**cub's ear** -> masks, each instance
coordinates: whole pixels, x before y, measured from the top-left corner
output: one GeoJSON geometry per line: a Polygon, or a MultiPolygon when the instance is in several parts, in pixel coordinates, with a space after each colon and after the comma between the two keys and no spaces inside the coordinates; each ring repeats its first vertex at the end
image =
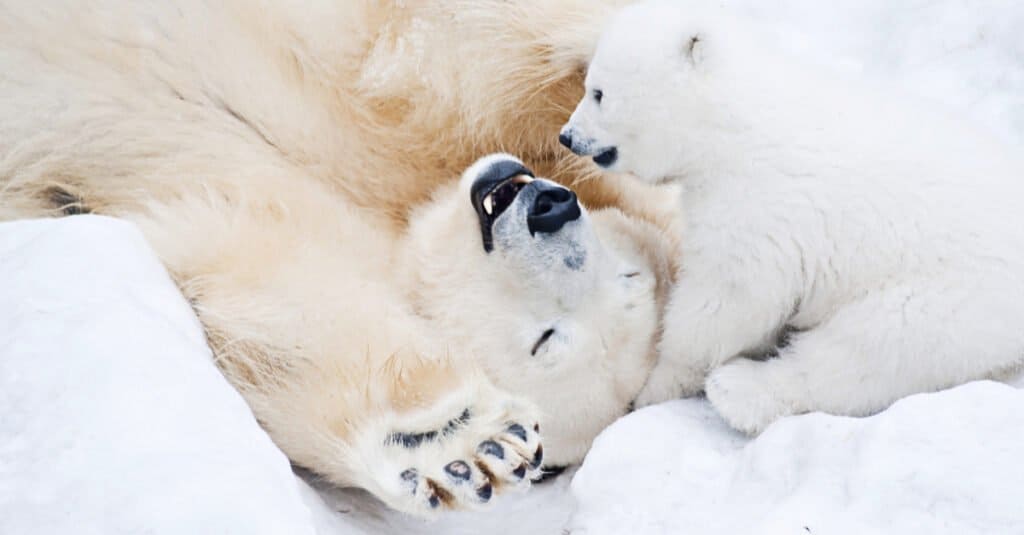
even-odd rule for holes
{"type": "Polygon", "coordinates": [[[703,34],[693,34],[685,37],[683,41],[682,49],[683,57],[693,66],[700,66],[703,62],[705,57],[706,45],[703,34]]]}

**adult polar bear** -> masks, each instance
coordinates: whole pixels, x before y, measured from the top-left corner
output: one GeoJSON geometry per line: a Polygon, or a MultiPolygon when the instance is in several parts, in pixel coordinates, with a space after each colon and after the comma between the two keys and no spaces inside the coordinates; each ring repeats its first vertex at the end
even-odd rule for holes
{"type": "MultiPolygon", "coordinates": [[[[247,399],[259,421],[291,459],[339,484],[364,487],[395,508],[416,513],[471,506],[535,473],[542,455],[535,423],[544,428],[544,462],[557,465],[579,460],[600,428],[627,409],[651,363],[658,314],[657,295],[666,279],[664,243],[652,227],[613,210],[579,211],[567,190],[531,178],[507,156],[493,157],[468,171],[461,185],[445,187],[484,151],[504,149],[523,155],[529,164],[566,182],[583,174],[559,158],[554,134],[575,102],[584,64],[596,39],[601,13],[589,0],[517,2],[202,2],[65,1],[41,5],[12,0],[0,2],[0,216],[7,218],[92,212],[119,216],[137,223],[195,307],[222,370],[247,399]],[[539,212],[568,203],[554,220],[539,212]]],[[[592,183],[580,185],[593,204],[626,201],[592,183]]]]}
{"type": "Polygon", "coordinates": [[[862,81],[837,79],[774,53],[754,28],[723,13],[700,9],[697,3],[654,2],[628,7],[610,22],[595,52],[585,83],[587,91],[562,133],[562,143],[610,169],[631,172],[648,181],[675,181],[683,184],[682,213],[687,220],[685,265],[667,310],[659,363],[637,402],[641,404],[705,389],[710,400],[731,424],[755,433],[782,415],[818,410],[857,416],[879,410],[901,396],[1007,372],[1024,362],[1024,168],[1018,154],[960,122],[920,108],[918,103],[862,81]],[[789,337],[777,358],[761,361],[733,357],[770,348],[780,336],[789,337]]]}

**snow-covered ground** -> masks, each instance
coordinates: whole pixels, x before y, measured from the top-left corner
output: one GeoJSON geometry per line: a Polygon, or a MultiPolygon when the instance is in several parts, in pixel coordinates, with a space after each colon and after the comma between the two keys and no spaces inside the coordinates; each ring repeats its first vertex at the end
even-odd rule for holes
{"type": "Polygon", "coordinates": [[[778,421],[753,442],[727,428],[704,401],[682,400],[644,409],[612,425],[597,441],[571,485],[579,505],[570,524],[573,533],[592,535],[629,533],[770,534],[807,535],[1024,533],[1024,465],[1019,458],[1024,439],[1024,391],[1001,383],[975,382],[944,392],[907,397],[875,417],[858,419],[812,414],[778,421]]]}
{"type": "Polygon", "coordinates": [[[0,224],[0,411],[0,534],[188,534],[192,533],[315,534],[310,514],[287,460],[257,424],[244,401],[215,368],[199,322],[139,232],[129,223],[107,218],[85,216],[66,219],[17,222],[0,224]]]}
{"type": "MultiPolygon", "coordinates": [[[[0,409],[0,534],[129,533],[509,534],[614,533],[770,533],[791,534],[1024,533],[1024,465],[1011,456],[1024,447],[1024,392],[988,381],[903,400],[882,414],[861,420],[808,414],[779,422],[754,441],[729,431],[702,400],[683,400],[639,411],[619,421],[600,436],[582,468],[521,495],[503,496],[489,512],[453,514],[430,524],[391,512],[361,492],[314,488],[292,474],[287,461],[255,423],[243,401],[217,373],[194,315],[138,233],[126,223],[84,215],[63,220],[0,224],[0,409]]],[[[829,67],[895,82],[909,91],[960,111],[1014,144],[1024,146],[1024,3],[1017,0],[727,0],[723,1],[772,24],[785,45],[829,67]]]]}

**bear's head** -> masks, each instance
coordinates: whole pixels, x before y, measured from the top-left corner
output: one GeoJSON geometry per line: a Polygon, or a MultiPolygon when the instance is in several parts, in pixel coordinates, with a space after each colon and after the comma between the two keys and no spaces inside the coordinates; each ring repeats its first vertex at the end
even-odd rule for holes
{"type": "Polygon", "coordinates": [[[479,160],[465,172],[459,184],[442,191],[414,217],[403,251],[406,284],[417,313],[428,319],[454,354],[476,359],[494,383],[508,391],[528,397],[541,408],[546,461],[553,465],[579,462],[597,433],[629,408],[653,364],[662,303],[669,280],[669,248],[663,234],[654,227],[609,208],[589,213],[571,190],[546,179],[535,177],[517,158],[498,153],[479,160]]]}
{"type": "Polygon", "coordinates": [[[655,1],[627,7],[612,18],[599,40],[585,78],[585,93],[560,133],[559,141],[577,155],[591,157],[598,166],[611,171],[631,173],[648,182],[662,182],[683,176],[696,162],[707,161],[705,137],[719,142],[738,126],[722,109],[730,97],[720,92],[722,72],[731,72],[733,49],[738,49],[741,38],[728,32],[727,39],[720,39],[721,18],[713,13],[698,13],[675,2],[655,1]]]}

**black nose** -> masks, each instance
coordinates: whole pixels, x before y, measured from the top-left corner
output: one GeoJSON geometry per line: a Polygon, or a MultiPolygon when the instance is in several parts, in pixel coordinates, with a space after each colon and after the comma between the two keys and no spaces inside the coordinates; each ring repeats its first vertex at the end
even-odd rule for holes
{"type": "Polygon", "coordinates": [[[567,132],[562,132],[559,136],[559,140],[562,145],[572,150],[572,136],[567,132]]]}
{"type": "Polygon", "coordinates": [[[527,221],[529,230],[532,236],[535,232],[552,233],[559,231],[565,224],[580,217],[581,211],[575,193],[565,188],[537,181],[530,185],[538,190],[528,214],[527,221]]]}

